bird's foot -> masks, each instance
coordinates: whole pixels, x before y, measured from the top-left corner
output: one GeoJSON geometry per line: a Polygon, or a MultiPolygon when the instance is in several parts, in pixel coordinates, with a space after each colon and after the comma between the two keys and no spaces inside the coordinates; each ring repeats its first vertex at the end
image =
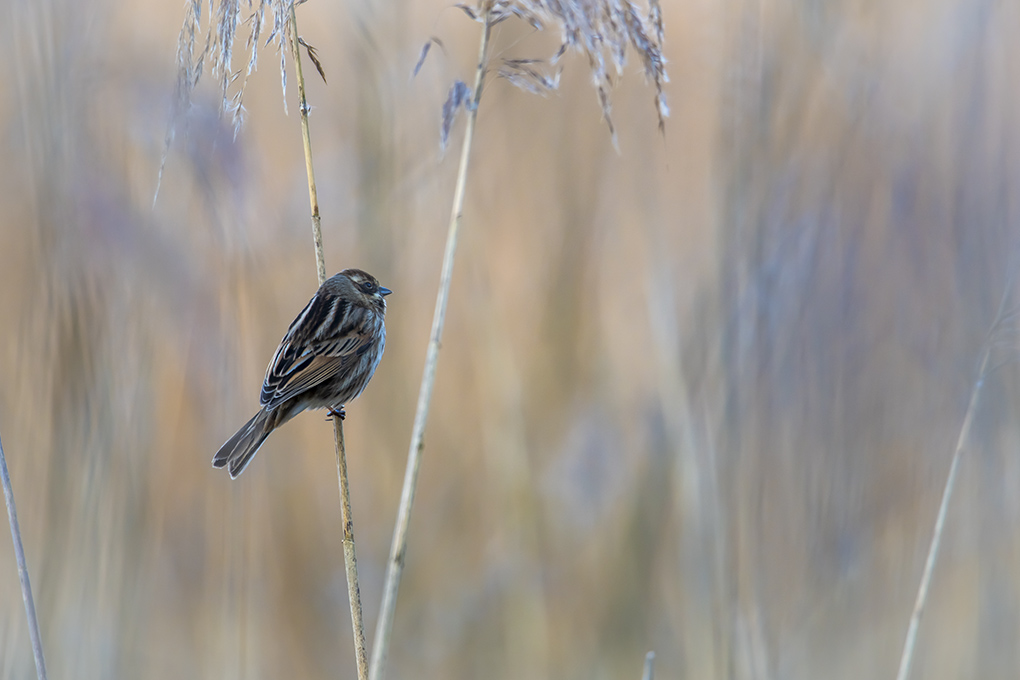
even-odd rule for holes
{"type": "Polygon", "coordinates": [[[345,418],[346,414],[345,415],[344,405],[340,405],[339,407],[335,408],[329,408],[327,412],[330,417],[335,418],[339,418],[342,422],[345,418]]]}

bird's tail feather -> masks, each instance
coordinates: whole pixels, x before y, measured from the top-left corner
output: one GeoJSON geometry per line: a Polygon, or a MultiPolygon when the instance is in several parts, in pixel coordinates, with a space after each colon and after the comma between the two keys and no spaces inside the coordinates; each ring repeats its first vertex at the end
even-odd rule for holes
{"type": "Polygon", "coordinates": [[[213,467],[220,468],[226,466],[232,480],[241,474],[274,428],[269,425],[269,412],[263,409],[254,416],[229,439],[222,446],[215,455],[213,461],[213,467]]]}

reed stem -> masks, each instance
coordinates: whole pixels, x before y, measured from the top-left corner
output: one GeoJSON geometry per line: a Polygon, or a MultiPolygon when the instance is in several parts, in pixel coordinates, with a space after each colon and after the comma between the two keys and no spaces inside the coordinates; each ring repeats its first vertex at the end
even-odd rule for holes
{"type": "MultiPolygon", "coordinates": [[[[341,417],[333,417],[333,424],[341,510],[342,540],[350,606],[356,659],[359,680],[368,680],[368,660],[364,629],[350,498],[350,488],[347,470],[343,423],[341,417]]],[[[292,3],[290,19],[290,38],[300,103],[300,115],[311,211],[313,240],[316,259],[318,281],[320,286],[326,279],[326,273],[320,217],[312,158],[312,151],[308,116],[309,112],[300,56],[300,48],[295,11],[292,3]]]]}
{"type": "Polygon", "coordinates": [[[0,483],[2,483],[17,563],[19,579],[26,611],[26,615],[36,668],[38,680],[46,680],[47,675],[38,623],[18,520],[12,487],[1,440],[0,443],[0,483]]]}
{"type": "Polygon", "coordinates": [[[491,26],[488,6],[483,17],[483,31],[480,41],[472,100],[467,112],[467,120],[456,183],[432,325],[409,448],[402,491],[387,568],[379,617],[376,629],[370,672],[371,680],[383,680],[391,636],[397,597],[406,554],[410,516],[414,500],[424,444],[424,432],[427,420],[448,300],[454,262],[463,209],[470,157],[479,104],[483,88],[491,26]]]}
{"type": "Polygon", "coordinates": [[[896,680],[908,680],[920,622],[927,599],[945,526],[949,503],[956,483],[959,466],[974,418],[980,394],[986,378],[995,336],[1006,316],[1006,307],[1016,271],[1015,267],[1010,273],[1002,295],[996,318],[992,325],[985,343],[984,353],[960,431],[944,488],[934,527],[929,549],[907,631],[896,680]]]}

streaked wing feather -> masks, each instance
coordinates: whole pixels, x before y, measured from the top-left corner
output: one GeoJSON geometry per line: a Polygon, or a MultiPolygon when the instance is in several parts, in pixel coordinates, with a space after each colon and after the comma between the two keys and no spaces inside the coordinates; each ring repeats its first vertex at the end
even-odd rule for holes
{"type": "Polygon", "coordinates": [[[340,358],[321,356],[317,356],[300,371],[292,374],[291,379],[283,385],[281,389],[272,395],[267,405],[268,408],[274,408],[288,399],[303,392],[307,391],[335,377],[350,361],[340,358]]]}
{"type": "MultiPolygon", "coordinates": [[[[271,362],[264,381],[260,402],[270,410],[290,398],[325,382],[333,378],[354,362],[361,351],[372,343],[372,335],[364,331],[364,310],[350,310],[339,335],[324,338],[316,342],[307,343],[307,327],[295,325],[305,313],[298,317],[279,347],[271,362]],[[295,331],[299,331],[305,337],[297,338],[295,331]]],[[[312,332],[313,337],[320,334],[312,332]]]]}

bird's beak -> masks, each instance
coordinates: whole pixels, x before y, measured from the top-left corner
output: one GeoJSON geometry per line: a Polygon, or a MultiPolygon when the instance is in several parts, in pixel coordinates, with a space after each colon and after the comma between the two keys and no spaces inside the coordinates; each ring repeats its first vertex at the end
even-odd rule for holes
{"type": "Polygon", "coordinates": [[[380,286],[379,289],[379,293],[384,297],[392,293],[392,291],[386,287],[380,286]]]}

